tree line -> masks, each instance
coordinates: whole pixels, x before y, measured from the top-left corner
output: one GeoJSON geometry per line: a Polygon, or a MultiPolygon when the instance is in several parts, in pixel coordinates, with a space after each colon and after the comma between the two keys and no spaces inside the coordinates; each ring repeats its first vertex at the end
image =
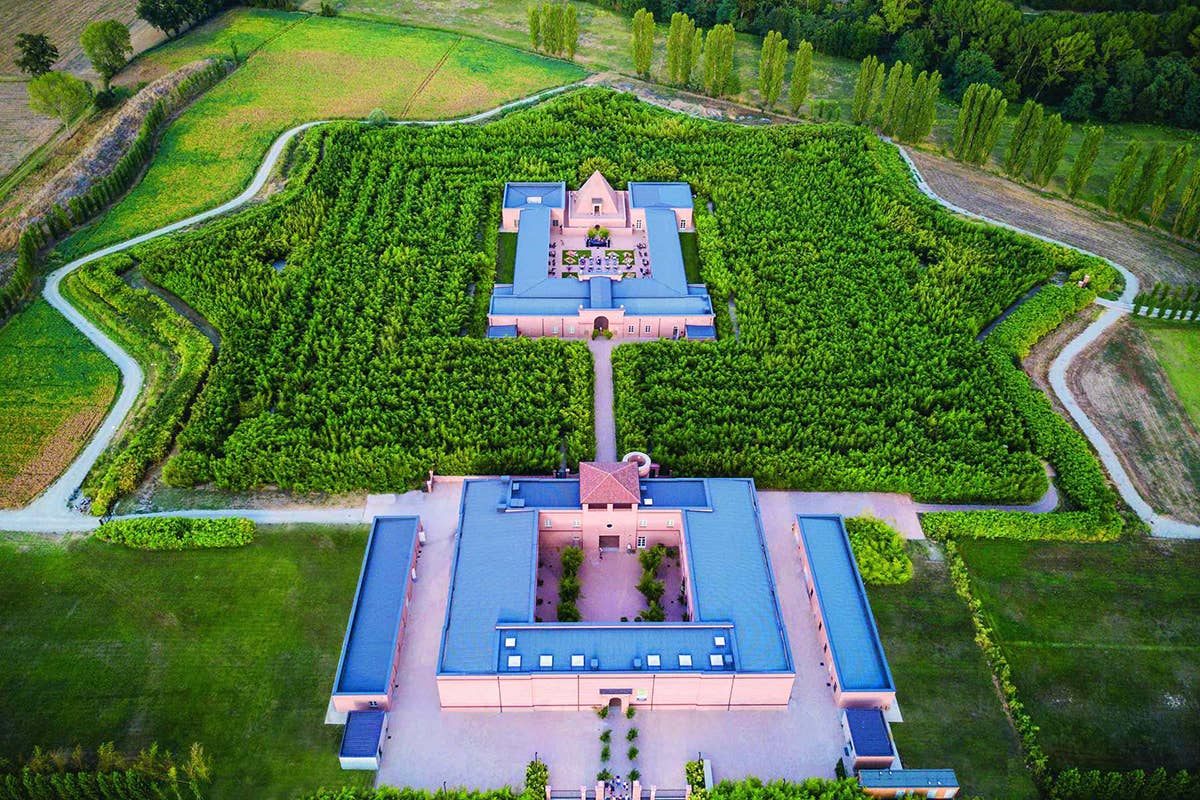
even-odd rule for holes
{"type": "Polygon", "coordinates": [[[543,2],[539,5],[530,6],[528,10],[528,30],[531,47],[554,56],[563,56],[573,61],[578,46],[579,34],[578,14],[576,7],[564,1],[560,2],[543,2]]]}

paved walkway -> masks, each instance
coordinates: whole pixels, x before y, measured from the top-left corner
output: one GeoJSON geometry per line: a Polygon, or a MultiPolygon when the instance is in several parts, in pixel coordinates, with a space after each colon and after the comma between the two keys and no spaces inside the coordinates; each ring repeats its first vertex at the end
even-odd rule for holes
{"type": "Polygon", "coordinates": [[[594,372],[594,431],[596,439],[595,460],[603,462],[613,462],[617,460],[614,412],[614,400],[611,357],[615,342],[604,337],[589,340],[588,346],[593,358],[594,372]]]}

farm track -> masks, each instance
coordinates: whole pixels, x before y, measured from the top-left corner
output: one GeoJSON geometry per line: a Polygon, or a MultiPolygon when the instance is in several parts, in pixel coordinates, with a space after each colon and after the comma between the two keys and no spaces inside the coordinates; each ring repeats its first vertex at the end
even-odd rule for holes
{"type": "MultiPolygon", "coordinates": [[[[69,502],[93,465],[112,440],[120,424],[135,403],[145,379],[139,364],[64,299],[59,289],[62,279],[83,265],[237,209],[254,199],[264,186],[288,143],[300,132],[329,121],[319,120],[298,125],[280,135],[268,150],[252,181],[238,197],[211,209],[83,256],[50,274],[43,290],[47,300],[119,366],[122,376],[122,392],[97,433],[77,459],[49,489],[24,509],[0,512],[0,530],[43,532],[87,531],[99,526],[99,520],[69,508],[69,502]]],[[[1105,259],[1123,274],[1127,284],[1119,302],[1096,301],[1110,308],[1068,346],[1052,365],[1050,377],[1056,392],[1097,450],[1126,501],[1149,524],[1154,535],[1181,538],[1200,538],[1200,527],[1157,515],[1137,492],[1108,443],[1083,412],[1066,385],[1065,372],[1074,356],[1129,311],[1139,285],[1137,277],[1125,267],[1105,259]]],[[[321,508],[182,510],[141,516],[187,516],[194,517],[245,516],[262,523],[309,521],[359,523],[370,509],[364,508],[321,508]]],[[[402,120],[391,123],[399,125],[467,124],[482,121],[562,92],[601,82],[595,76],[582,82],[555,87],[470,116],[449,120],[402,120]]],[[[928,184],[907,151],[898,145],[899,152],[909,166],[920,191],[953,212],[1093,255],[1083,248],[966,210],[939,197],[928,184]]],[[[1051,511],[1057,504],[1052,485],[1044,498],[1031,506],[969,506],[1040,512],[1051,511]]],[[[968,506],[917,505],[907,500],[912,511],[954,510],[968,506]]],[[[641,98],[654,105],[666,105],[656,98],[641,98]]],[[[681,112],[701,117],[706,115],[688,109],[681,112]]],[[[434,73],[449,55],[449,49],[434,73]]]]}

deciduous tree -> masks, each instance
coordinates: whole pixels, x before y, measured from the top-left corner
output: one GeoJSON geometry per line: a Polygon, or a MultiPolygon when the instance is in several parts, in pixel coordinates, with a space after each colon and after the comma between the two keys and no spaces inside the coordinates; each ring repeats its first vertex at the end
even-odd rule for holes
{"type": "Polygon", "coordinates": [[[59,57],[59,53],[47,35],[22,33],[17,36],[16,43],[19,55],[14,64],[24,73],[36,78],[50,71],[54,63],[59,57]]]}
{"type": "Polygon", "coordinates": [[[782,91],[789,42],[777,31],[770,31],[764,39],[760,56],[758,82],[761,103],[765,109],[770,109],[778,99],[782,91]]]}
{"type": "Polygon", "coordinates": [[[635,14],[633,20],[631,45],[635,71],[641,78],[649,78],[650,68],[652,64],[655,29],[653,12],[641,7],[635,14]]]}
{"type": "Polygon", "coordinates": [[[1002,167],[1010,177],[1017,177],[1023,174],[1027,168],[1035,150],[1037,142],[1037,137],[1042,127],[1043,113],[1042,105],[1033,100],[1027,100],[1023,105],[1013,128],[1011,136],[1003,156],[1002,167]]]}
{"type": "Polygon", "coordinates": [[[66,125],[85,109],[91,101],[91,93],[86,83],[67,72],[48,72],[30,81],[27,85],[30,107],[36,112],[56,117],[66,125]]]}
{"type": "Polygon", "coordinates": [[[80,40],[84,52],[102,80],[102,88],[107,91],[111,79],[127,62],[132,52],[129,29],[118,20],[110,19],[89,24],[84,30],[80,40]]]}
{"type": "Polygon", "coordinates": [[[811,76],[813,47],[811,43],[802,39],[798,45],[789,86],[789,102],[793,114],[798,114],[808,95],[811,76]]]}
{"type": "Polygon", "coordinates": [[[1192,151],[1191,145],[1185,143],[1175,150],[1154,190],[1149,217],[1151,225],[1156,225],[1161,217],[1179,184],[1192,151]]]}
{"type": "Polygon", "coordinates": [[[1084,126],[1083,131],[1083,141],[1073,163],[1067,183],[1068,196],[1076,197],[1086,184],[1090,175],[1099,151],[1104,134],[1104,128],[1100,126],[1084,126]]]}
{"type": "Polygon", "coordinates": [[[1044,120],[1037,150],[1032,167],[1032,181],[1042,188],[1047,185],[1058,167],[1070,136],[1071,126],[1063,121],[1060,114],[1054,114],[1044,120]]]}
{"type": "Polygon", "coordinates": [[[1164,163],[1166,159],[1166,145],[1162,142],[1156,142],[1153,146],[1142,166],[1137,180],[1133,184],[1125,205],[1125,216],[1136,216],[1149,199],[1164,163]]]}
{"type": "Polygon", "coordinates": [[[1124,198],[1133,176],[1142,148],[1141,142],[1135,139],[1128,143],[1120,163],[1110,183],[1106,197],[1105,206],[1109,211],[1117,210],[1120,200],[1124,198]]]}

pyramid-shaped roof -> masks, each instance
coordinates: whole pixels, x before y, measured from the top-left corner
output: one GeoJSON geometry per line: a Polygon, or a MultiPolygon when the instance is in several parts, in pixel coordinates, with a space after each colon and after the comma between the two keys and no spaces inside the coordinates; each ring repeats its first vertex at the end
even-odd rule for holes
{"type": "Polygon", "coordinates": [[[581,210],[590,211],[593,200],[599,198],[606,210],[615,211],[618,207],[616,194],[612,186],[602,174],[597,170],[589,177],[575,194],[575,211],[581,210]]]}
{"type": "Polygon", "coordinates": [[[637,463],[632,462],[581,462],[579,475],[580,481],[580,500],[582,504],[628,504],[637,505],[640,501],[640,487],[637,463]]]}

